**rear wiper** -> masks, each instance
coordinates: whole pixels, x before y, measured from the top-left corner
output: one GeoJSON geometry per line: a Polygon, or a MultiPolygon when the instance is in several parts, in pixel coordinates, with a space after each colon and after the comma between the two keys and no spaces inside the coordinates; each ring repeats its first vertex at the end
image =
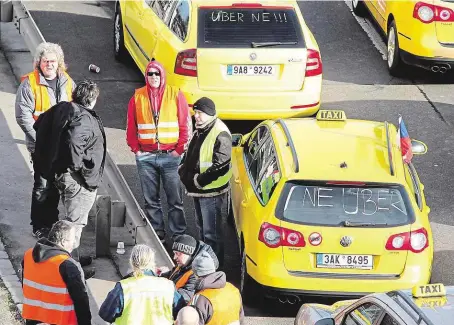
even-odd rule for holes
{"type": "Polygon", "coordinates": [[[386,226],[389,224],[385,223],[381,223],[363,222],[354,222],[347,220],[341,223],[341,224],[346,227],[369,227],[382,226],[386,226]]]}
{"type": "Polygon", "coordinates": [[[298,43],[296,42],[252,42],[251,44],[253,48],[264,47],[274,46],[281,45],[295,45],[298,43]]]}

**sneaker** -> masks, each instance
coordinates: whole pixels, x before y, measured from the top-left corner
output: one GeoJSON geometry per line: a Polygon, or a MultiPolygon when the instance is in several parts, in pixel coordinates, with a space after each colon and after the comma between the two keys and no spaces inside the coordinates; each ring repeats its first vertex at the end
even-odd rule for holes
{"type": "Polygon", "coordinates": [[[93,261],[93,258],[90,256],[80,256],[79,260],[79,264],[80,263],[82,267],[85,266],[91,265],[93,261]]]}
{"type": "Polygon", "coordinates": [[[47,238],[50,231],[50,229],[48,228],[41,228],[31,232],[33,236],[34,237],[38,239],[38,240],[42,238],[47,238]]]}
{"type": "Polygon", "coordinates": [[[82,270],[84,271],[84,276],[85,280],[87,280],[91,278],[95,275],[96,271],[95,268],[89,268],[91,269],[86,269],[82,270]]]}

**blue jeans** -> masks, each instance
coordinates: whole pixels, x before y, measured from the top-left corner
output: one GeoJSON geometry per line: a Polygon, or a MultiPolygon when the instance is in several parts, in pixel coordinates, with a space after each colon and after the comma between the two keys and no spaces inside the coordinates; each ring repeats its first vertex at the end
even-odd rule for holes
{"type": "Polygon", "coordinates": [[[227,217],[228,213],[228,192],[212,197],[194,197],[194,202],[196,217],[196,222],[199,232],[200,239],[212,247],[219,261],[220,267],[223,267],[224,257],[223,224],[227,217]]]}
{"type": "Polygon", "coordinates": [[[184,234],[186,230],[186,221],[183,208],[183,194],[178,173],[178,168],[181,158],[172,156],[171,154],[161,153],[157,154],[146,152],[141,155],[135,157],[145,203],[145,213],[155,231],[160,238],[164,238],[166,232],[165,227],[160,195],[161,181],[166,196],[168,207],[168,222],[172,237],[179,235],[184,234]]]}

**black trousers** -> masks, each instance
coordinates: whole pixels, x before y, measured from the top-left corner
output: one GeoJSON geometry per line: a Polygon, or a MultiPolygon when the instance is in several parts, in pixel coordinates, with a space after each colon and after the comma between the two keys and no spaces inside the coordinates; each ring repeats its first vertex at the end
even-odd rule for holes
{"type": "Polygon", "coordinates": [[[34,154],[32,154],[32,158],[34,173],[34,183],[32,192],[31,215],[31,224],[33,227],[33,231],[46,227],[51,228],[52,226],[58,219],[59,212],[58,207],[60,197],[59,192],[53,181],[50,182],[40,176],[40,172],[37,167],[34,161],[34,154]]]}

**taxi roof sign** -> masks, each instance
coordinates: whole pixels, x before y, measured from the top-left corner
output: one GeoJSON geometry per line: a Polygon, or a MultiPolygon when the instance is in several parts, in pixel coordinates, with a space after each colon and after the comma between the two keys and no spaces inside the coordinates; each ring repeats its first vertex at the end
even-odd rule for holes
{"type": "Polygon", "coordinates": [[[345,112],[341,110],[319,110],[319,111],[316,116],[316,119],[320,121],[346,121],[347,118],[345,112]]]}
{"type": "Polygon", "coordinates": [[[426,297],[435,297],[446,296],[446,290],[443,284],[439,283],[435,284],[431,284],[420,286],[415,286],[412,291],[412,293],[413,297],[417,298],[426,297]]]}

